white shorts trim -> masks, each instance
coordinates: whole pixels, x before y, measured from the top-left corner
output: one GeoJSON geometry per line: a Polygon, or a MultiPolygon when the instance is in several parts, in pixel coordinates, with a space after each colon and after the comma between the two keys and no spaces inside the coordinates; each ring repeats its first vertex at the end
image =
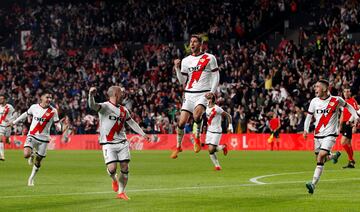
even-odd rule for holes
{"type": "Polygon", "coordinates": [[[314,141],[314,145],[315,153],[318,153],[322,148],[322,150],[326,150],[330,152],[333,146],[335,145],[336,141],[336,137],[328,136],[329,137],[321,138],[315,138],[314,141]]]}
{"type": "Polygon", "coordinates": [[[0,126],[0,135],[7,137],[10,137],[11,135],[11,128],[9,127],[0,126]]]}
{"type": "Polygon", "coordinates": [[[214,133],[212,133],[208,131],[206,134],[205,144],[209,145],[209,144],[217,146],[218,145],[219,145],[221,138],[222,134],[214,133]]]}
{"type": "Polygon", "coordinates": [[[203,105],[205,108],[206,109],[208,103],[206,97],[205,99],[205,94],[208,92],[203,92],[205,93],[185,93],[183,100],[183,104],[181,110],[183,110],[187,111],[191,113],[193,113],[196,106],[199,105],[203,105]]]}
{"type": "Polygon", "coordinates": [[[131,158],[130,153],[129,142],[124,142],[126,143],[112,144],[107,144],[102,146],[103,153],[105,164],[108,164],[114,162],[130,161],[131,158]]]}
{"type": "Polygon", "coordinates": [[[29,135],[26,139],[24,146],[24,148],[27,147],[29,147],[33,149],[33,151],[36,150],[36,153],[40,156],[45,157],[47,152],[47,147],[48,143],[44,142],[42,142],[30,136],[29,135]]]}

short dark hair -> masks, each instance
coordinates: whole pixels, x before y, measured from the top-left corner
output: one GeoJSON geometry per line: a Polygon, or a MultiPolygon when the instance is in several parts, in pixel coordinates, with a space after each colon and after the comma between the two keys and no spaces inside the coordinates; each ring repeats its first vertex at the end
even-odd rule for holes
{"type": "Polygon", "coordinates": [[[52,92],[50,90],[46,89],[44,90],[42,90],[40,94],[40,96],[42,96],[48,94],[52,95],[52,92]]]}
{"type": "Polygon", "coordinates": [[[1,96],[5,98],[3,99],[7,99],[7,95],[4,93],[0,93],[0,98],[1,96]]]}
{"type": "Polygon", "coordinates": [[[329,81],[322,79],[321,80],[317,81],[323,84],[327,87],[329,87],[330,83],[329,85],[329,81]]]}
{"type": "Polygon", "coordinates": [[[200,35],[198,34],[192,34],[190,38],[190,39],[193,38],[199,39],[197,40],[201,43],[202,43],[202,39],[200,35]]]}

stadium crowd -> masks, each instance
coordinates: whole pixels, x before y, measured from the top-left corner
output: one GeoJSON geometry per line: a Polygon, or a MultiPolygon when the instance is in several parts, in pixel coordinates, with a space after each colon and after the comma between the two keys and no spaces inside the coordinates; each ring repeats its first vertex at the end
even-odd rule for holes
{"type": "MultiPolygon", "coordinates": [[[[247,37],[260,28],[262,23],[268,21],[267,16],[280,17],[289,11],[296,12],[296,6],[303,1],[242,1],[238,3],[220,4],[210,1],[209,13],[196,9],[204,7],[203,1],[193,1],[189,2],[184,0],[166,4],[162,1],[156,2],[130,1],[125,5],[106,3],[99,1],[92,3],[74,3],[27,7],[15,4],[11,8],[15,13],[9,13],[0,9],[0,21],[11,36],[3,42],[5,46],[11,44],[9,48],[3,48],[0,54],[0,93],[6,93],[19,114],[38,99],[40,90],[50,88],[54,93],[54,103],[65,123],[77,134],[96,133],[98,122],[97,116],[87,108],[87,92],[90,86],[98,87],[97,101],[105,101],[105,90],[112,84],[119,84],[125,87],[127,95],[124,103],[147,133],[174,133],[177,119],[182,101],[183,88],[178,82],[172,67],[174,58],[184,58],[187,49],[172,42],[186,40],[192,32],[199,30],[208,34],[208,39],[221,41],[208,44],[208,51],[216,55],[220,69],[221,79],[217,94],[217,103],[232,115],[235,132],[269,132],[269,120],[274,112],[281,118],[281,132],[302,132],[305,112],[313,95],[312,85],[319,79],[324,78],[330,80],[332,93],[340,95],[343,87],[350,86],[354,94],[359,98],[360,76],[359,70],[360,45],[350,42],[347,38],[348,30],[357,30],[359,17],[359,4],[355,1],[337,1],[340,5],[330,1],[325,9],[327,15],[315,21],[317,32],[308,32],[303,35],[304,42],[299,45],[284,38],[276,49],[269,46],[266,41],[255,41],[247,37]],[[32,35],[27,40],[29,49],[23,53],[17,49],[19,31],[31,28],[32,35]],[[241,3],[248,3],[247,7],[240,7],[241,3]],[[312,36],[316,37],[312,40],[305,40],[312,36]]],[[[17,134],[26,133],[26,126],[17,128],[17,134]]],[[[186,128],[187,132],[192,131],[190,122],[186,128]]]]}

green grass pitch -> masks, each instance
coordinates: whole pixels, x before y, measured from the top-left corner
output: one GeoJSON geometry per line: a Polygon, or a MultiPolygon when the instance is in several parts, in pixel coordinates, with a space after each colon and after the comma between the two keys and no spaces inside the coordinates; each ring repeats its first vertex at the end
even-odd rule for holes
{"type": "MultiPolygon", "coordinates": [[[[178,159],[174,160],[169,158],[170,151],[133,151],[130,166],[130,175],[127,190],[130,201],[115,199],[116,195],[111,188],[111,180],[106,172],[101,151],[49,151],[35,180],[35,187],[27,187],[27,179],[32,169],[22,157],[22,152],[7,150],[6,155],[6,161],[0,163],[0,211],[150,211],[324,211],[360,211],[360,166],[352,170],[344,170],[340,167],[346,164],[346,154],[342,155],[338,164],[327,163],[322,177],[314,195],[309,195],[304,184],[311,179],[315,165],[314,157],[312,152],[296,152],[232,151],[225,157],[219,154],[222,171],[214,171],[207,152],[203,151],[198,154],[188,151],[181,153],[178,159]],[[249,180],[255,177],[259,177],[258,182],[266,184],[257,184],[249,180]]],[[[360,154],[356,152],[355,157],[360,159],[360,154]]]]}

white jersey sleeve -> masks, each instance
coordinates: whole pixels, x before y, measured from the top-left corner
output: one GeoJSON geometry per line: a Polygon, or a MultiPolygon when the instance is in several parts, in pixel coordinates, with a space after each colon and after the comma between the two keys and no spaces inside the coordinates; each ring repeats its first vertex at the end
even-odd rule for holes
{"type": "Polygon", "coordinates": [[[188,73],[188,69],[187,64],[185,61],[187,60],[182,60],[181,63],[181,73],[185,75],[189,74],[188,73]]]}
{"type": "Polygon", "coordinates": [[[308,110],[308,114],[309,112],[312,116],[314,114],[315,110],[315,99],[313,99],[311,100],[308,110]]]}
{"type": "Polygon", "coordinates": [[[218,67],[217,61],[215,56],[214,55],[210,55],[209,69],[212,71],[217,71],[218,67]]]}

